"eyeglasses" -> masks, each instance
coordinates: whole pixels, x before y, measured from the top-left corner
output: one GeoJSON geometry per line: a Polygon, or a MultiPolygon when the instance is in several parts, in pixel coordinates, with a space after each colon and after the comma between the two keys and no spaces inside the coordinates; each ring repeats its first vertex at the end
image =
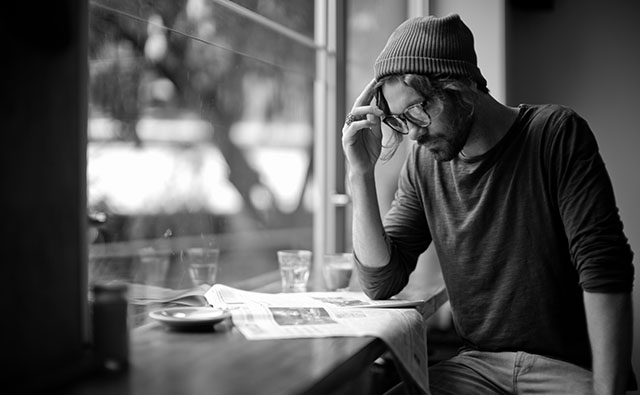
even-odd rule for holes
{"type": "Polygon", "coordinates": [[[384,114],[381,120],[393,130],[401,134],[405,135],[409,133],[409,127],[407,121],[412,123],[419,127],[424,128],[428,127],[431,123],[431,117],[426,111],[425,106],[426,108],[427,101],[414,104],[408,107],[400,115],[390,114],[384,114]]]}

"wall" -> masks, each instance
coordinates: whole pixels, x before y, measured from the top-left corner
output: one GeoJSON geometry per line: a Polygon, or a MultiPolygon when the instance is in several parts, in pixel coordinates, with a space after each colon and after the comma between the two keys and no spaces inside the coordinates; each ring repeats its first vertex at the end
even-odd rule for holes
{"type": "Polygon", "coordinates": [[[1,347],[3,354],[0,388],[10,388],[25,393],[57,384],[78,374],[85,366],[86,349],[85,336],[86,292],[84,276],[86,209],[85,191],[86,113],[86,2],[82,0],[65,0],[52,2],[2,2],[0,15],[6,15],[0,27],[1,36],[7,38],[2,48],[2,88],[0,92],[0,128],[2,135],[0,166],[2,173],[2,218],[0,222],[3,250],[1,269],[3,309],[1,347]]]}
{"type": "Polygon", "coordinates": [[[430,0],[429,14],[442,17],[452,13],[457,13],[474,34],[474,43],[478,60],[478,65],[487,82],[493,97],[504,103],[506,94],[505,57],[505,39],[504,24],[505,0],[430,0]]]}
{"type": "MultiPolygon", "coordinates": [[[[637,41],[640,36],[640,2],[633,0],[554,0],[552,10],[529,10],[517,9],[507,2],[506,23],[507,51],[507,92],[508,104],[553,102],[571,106],[587,119],[597,137],[603,157],[611,176],[626,234],[635,253],[636,273],[640,272],[637,255],[640,251],[640,211],[637,206],[640,201],[640,156],[636,153],[640,145],[639,115],[640,101],[640,46],[637,41]]],[[[637,281],[634,291],[634,313],[636,320],[634,339],[633,362],[637,375],[640,375],[640,299],[640,288],[637,281]]]]}

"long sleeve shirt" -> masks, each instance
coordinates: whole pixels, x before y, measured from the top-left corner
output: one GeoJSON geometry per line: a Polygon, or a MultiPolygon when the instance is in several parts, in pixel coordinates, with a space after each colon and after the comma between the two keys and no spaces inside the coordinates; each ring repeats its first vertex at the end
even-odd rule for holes
{"type": "Polygon", "coordinates": [[[549,356],[589,368],[591,359],[582,292],[628,292],[632,289],[634,270],[632,262],[633,254],[623,231],[611,183],[593,134],[586,121],[569,108],[553,105],[538,106],[521,105],[517,120],[498,144],[481,156],[470,158],[460,156],[448,162],[436,162],[425,147],[414,145],[401,172],[394,202],[384,221],[386,235],[391,249],[391,261],[379,270],[357,263],[365,292],[375,298],[387,298],[399,292],[406,284],[420,254],[433,242],[440,262],[452,309],[456,329],[467,348],[488,351],[523,351],[549,356]]]}

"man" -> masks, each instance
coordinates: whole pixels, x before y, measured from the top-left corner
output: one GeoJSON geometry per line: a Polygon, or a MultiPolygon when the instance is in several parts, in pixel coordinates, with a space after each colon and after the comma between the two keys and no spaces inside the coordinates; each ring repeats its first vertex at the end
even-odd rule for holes
{"type": "Polygon", "coordinates": [[[363,288],[372,298],[388,298],[404,288],[420,254],[433,242],[439,258],[452,309],[455,327],[465,345],[458,355],[431,368],[429,374],[432,394],[509,394],[514,393],[577,394],[621,394],[634,379],[630,364],[632,331],[631,294],[634,273],[631,250],[625,237],[610,181],[594,137],[585,120],[567,107],[551,105],[508,107],[491,97],[477,64],[472,33],[455,13],[442,18],[422,17],[406,21],[395,30],[374,64],[375,79],[362,91],[344,125],[342,143],[348,163],[353,207],[353,247],[363,288]],[[374,171],[383,149],[381,124],[394,130],[391,153],[404,134],[415,142],[402,169],[394,202],[383,223],[378,210],[374,171]]]}

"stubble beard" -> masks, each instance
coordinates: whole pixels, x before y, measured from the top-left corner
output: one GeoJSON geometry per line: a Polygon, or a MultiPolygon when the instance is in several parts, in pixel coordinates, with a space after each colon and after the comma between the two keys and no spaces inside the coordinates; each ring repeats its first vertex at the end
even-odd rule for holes
{"type": "Polygon", "coordinates": [[[433,135],[426,133],[416,141],[418,144],[427,148],[436,161],[441,162],[447,162],[457,157],[464,147],[470,133],[473,121],[473,116],[469,114],[460,114],[461,111],[454,111],[446,118],[454,121],[447,124],[446,129],[443,134],[433,135]]]}

